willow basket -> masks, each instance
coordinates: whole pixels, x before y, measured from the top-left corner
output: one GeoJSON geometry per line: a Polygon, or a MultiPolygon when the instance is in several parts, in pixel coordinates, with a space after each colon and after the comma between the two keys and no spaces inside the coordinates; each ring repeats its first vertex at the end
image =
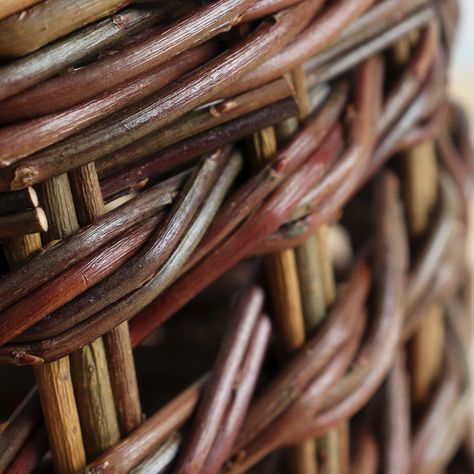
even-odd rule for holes
{"type": "Polygon", "coordinates": [[[468,356],[471,340],[469,251],[473,158],[463,111],[446,96],[447,73],[459,11],[454,0],[184,0],[168,2],[101,0],[4,0],[0,5],[0,267],[0,359],[1,388],[0,472],[117,473],[254,473],[336,474],[473,472],[473,414],[468,356]]]}

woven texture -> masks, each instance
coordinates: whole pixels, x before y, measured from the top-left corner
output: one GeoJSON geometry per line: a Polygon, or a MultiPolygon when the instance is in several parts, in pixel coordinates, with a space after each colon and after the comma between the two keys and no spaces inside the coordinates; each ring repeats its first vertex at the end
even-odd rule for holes
{"type": "Polygon", "coordinates": [[[0,472],[32,472],[38,466],[58,472],[288,473],[303,474],[471,472],[474,467],[473,417],[468,356],[471,344],[469,238],[474,163],[465,115],[446,95],[450,55],[459,14],[455,0],[236,0],[149,2],[47,0],[6,2],[0,9],[0,233],[2,248],[0,291],[0,362],[5,365],[33,365],[37,384],[9,418],[0,436],[0,472]],[[152,408],[144,418],[139,396],[152,408]]]}

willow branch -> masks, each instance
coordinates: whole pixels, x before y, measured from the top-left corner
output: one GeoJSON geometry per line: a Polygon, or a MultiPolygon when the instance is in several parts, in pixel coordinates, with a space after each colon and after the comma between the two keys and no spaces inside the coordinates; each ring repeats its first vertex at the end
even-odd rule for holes
{"type": "Polygon", "coordinates": [[[185,52],[179,56],[160,67],[106,92],[99,96],[64,111],[0,128],[0,145],[3,150],[0,154],[0,167],[7,167],[17,162],[22,158],[56,143],[73,134],[126,107],[139,101],[161,89],[184,74],[218,54],[215,44],[207,43],[185,52]]]}
{"type": "Polygon", "coordinates": [[[120,0],[101,0],[95,3],[88,0],[78,0],[74,5],[66,0],[50,0],[30,7],[25,15],[18,13],[0,21],[0,57],[10,57],[21,56],[36,50],[42,46],[83,26],[110,15],[127,4],[120,0]]]}
{"type": "MultiPolygon", "coordinates": [[[[0,99],[4,99],[19,93],[49,78],[88,57],[98,53],[129,35],[140,31],[162,18],[163,14],[162,9],[153,10],[131,9],[115,15],[111,18],[103,20],[96,24],[74,33],[24,58],[18,59],[5,65],[0,68],[0,99]]],[[[36,96],[30,95],[32,99],[36,96]]]]}
{"type": "Polygon", "coordinates": [[[126,231],[139,222],[148,218],[157,213],[171,203],[176,192],[176,184],[173,179],[146,191],[133,199],[94,221],[94,223],[83,227],[75,233],[58,244],[47,248],[4,277],[0,283],[0,306],[3,310],[11,304],[46,282],[83,258],[97,250],[102,245],[126,231]],[[34,274],[35,278],[28,278],[34,274]]]}
{"type": "Polygon", "coordinates": [[[264,22],[244,40],[209,62],[195,73],[174,83],[163,92],[153,95],[129,110],[125,110],[109,120],[105,120],[86,130],[77,137],[72,137],[53,147],[22,162],[0,181],[6,183],[7,188],[16,189],[41,181],[47,177],[92,161],[120,148],[132,140],[136,140],[168,124],[212,98],[221,90],[280,49],[310,21],[311,16],[318,8],[321,0],[307,0],[272,22],[264,22]],[[58,157],[67,165],[60,169],[53,164],[58,157]]]}

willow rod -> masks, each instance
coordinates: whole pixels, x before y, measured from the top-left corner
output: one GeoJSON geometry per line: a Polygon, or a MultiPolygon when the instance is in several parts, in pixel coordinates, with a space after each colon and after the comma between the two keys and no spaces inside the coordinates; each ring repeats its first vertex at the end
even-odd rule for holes
{"type": "Polygon", "coordinates": [[[180,121],[154,133],[149,134],[142,139],[132,143],[96,161],[97,173],[102,177],[129,163],[147,156],[175,143],[259,109],[293,94],[293,89],[290,81],[282,78],[257,89],[225,100],[215,105],[185,115],[180,121]]]}
{"type": "Polygon", "coordinates": [[[41,408],[38,393],[36,389],[32,389],[25,398],[8,419],[8,425],[0,434],[0,469],[2,473],[15,457],[22,446],[41,423],[41,408]]]}
{"type": "Polygon", "coordinates": [[[110,241],[109,245],[103,247],[86,259],[82,260],[50,280],[46,284],[31,292],[26,297],[15,304],[3,314],[7,315],[13,311],[21,313],[28,310],[32,317],[41,321],[22,333],[16,340],[23,341],[31,341],[56,335],[68,329],[67,321],[55,318],[49,315],[114,272],[139,250],[150,236],[160,221],[161,216],[154,216],[142,224],[134,227],[127,231],[122,235],[110,241]]]}
{"type": "Polygon", "coordinates": [[[163,16],[163,9],[150,10],[136,9],[129,9],[91,26],[74,33],[64,39],[59,40],[32,54],[9,63],[0,67],[0,100],[13,96],[51,77],[86,58],[100,52],[128,35],[141,31],[163,16]]]}
{"type": "Polygon", "coordinates": [[[3,472],[7,474],[27,473],[34,472],[35,469],[49,450],[48,441],[44,425],[36,429],[36,430],[28,439],[22,447],[18,454],[15,458],[3,472]]]}
{"type": "Polygon", "coordinates": [[[105,198],[107,199],[131,189],[142,180],[146,178],[153,179],[165,175],[175,169],[179,169],[187,165],[194,164],[192,160],[218,147],[226,145],[244,137],[253,131],[273,124],[283,119],[296,115],[297,111],[297,105],[293,98],[287,98],[227,123],[213,128],[207,131],[184,140],[156,154],[134,163],[103,179],[101,185],[105,198]]]}
{"type": "Polygon", "coordinates": [[[122,0],[102,0],[98,2],[87,0],[79,0],[73,5],[67,0],[48,0],[32,6],[23,15],[23,12],[15,14],[0,21],[0,57],[11,57],[22,56],[38,49],[44,45],[79,28],[109,15],[129,3],[122,0]]]}
{"type": "MultiPolygon", "coordinates": [[[[288,183],[284,191],[288,194],[284,198],[277,192],[259,208],[257,212],[226,240],[217,252],[205,259],[176,283],[173,291],[181,291],[189,297],[200,285],[215,279],[222,269],[236,261],[240,255],[244,255],[250,251],[251,242],[255,242],[270,234],[278,228],[277,219],[285,219],[291,202],[297,196],[304,197],[304,189],[311,190],[310,179],[320,179],[326,170],[325,166],[332,160],[340,145],[337,139],[336,128],[332,135],[332,142],[328,138],[324,144],[329,148],[325,150],[324,160],[317,152],[291,176],[289,183],[293,183],[297,179],[299,189],[295,189],[288,183]],[[194,272],[199,272],[206,271],[204,279],[201,273],[197,280],[192,280],[194,272]],[[183,291],[181,285],[189,283],[187,289],[183,291]],[[269,215],[261,214],[268,208],[269,215]],[[237,245],[236,239],[244,235],[237,245]],[[304,177],[301,173],[309,173],[304,177]],[[220,270],[218,261],[222,266],[220,270]],[[241,244],[248,241],[247,245],[241,244]]],[[[360,108],[360,116],[362,120],[356,121],[357,125],[354,129],[360,136],[356,140],[362,139],[367,145],[368,130],[376,122],[379,97],[373,94],[374,84],[377,80],[378,61],[371,61],[370,66],[366,66],[362,75],[365,79],[361,84],[357,103],[360,108]]],[[[133,340],[140,340],[150,328],[166,319],[170,314],[171,306],[168,306],[166,311],[155,312],[155,303],[139,315],[132,324],[132,338],[137,337],[133,335],[135,323],[140,336],[133,340]]],[[[164,293],[162,300],[156,304],[164,304],[168,295],[164,293]]],[[[368,157],[370,151],[364,147],[368,157]]],[[[179,304],[187,300],[183,297],[179,304]]],[[[297,136],[293,144],[298,143],[297,136]]]]}
{"type": "Polygon", "coordinates": [[[385,0],[375,5],[365,13],[356,19],[341,33],[340,37],[325,50],[315,55],[306,62],[305,67],[309,71],[317,68],[356,47],[382,34],[385,30],[390,29],[397,23],[403,22],[407,16],[411,16],[418,8],[427,4],[429,0],[418,0],[414,1],[404,0],[385,0]]]}
{"type": "Polygon", "coordinates": [[[397,24],[385,32],[357,48],[352,49],[349,53],[341,58],[327,64],[324,64],[312,71],[308,71],[308,81],[311,86],[322,82],[326,82],[349,70],[362,61],[387,47],[388,46],[411,31],[425,25],[433,20],[433,12],[431,8],[425,8],[411,16],[399,24],[397,24]]]}
{"type": "MultiPolygon", "coordinates": [[[[260,199],[269,193],[288,174],[295,170],[298,165],[298,161],[321,141],[327,131],[328,123],[330,124],[336,118],[345,99],[346,90],[344,86],[340,85],[334,92],[322,112],[314,117],[313,121],[308,122],[307,128],[295,138],[295,143],[282,150],[280,156],[275,157],[274,161],[269,169],[263,172],[262,176],[257,178],[257,183],[268,173],[271,178],[270,182],[264,187],[259,189],[260,199]],[[294,154],[298,152],[304,154],[300,157],[295,157],[294,154]],[[275,174],[271,169],[279,169],[279,175],[275,174]]],[[[60,258],[59,261],[63,267],[72,263],[71,259],[76,256],[75,250],[80,254],[82,246],[73,245],[75,240],[82,245],[81,230],[76,237],[67,248],[56,247],[56,252],[52,252],[49,258],[60,258]]],[[[37,260],[31,268],[39,274],[40,270],[45,266],[41,264],[41,260],[37,260]]],[[[150,193],[150,204],[154,195],[151,191],[144,194],[143,198],[138,197],[136,206],[139,206],[142,199],[146,197],[150,193]]],[[[229,226],[224,226],[225,234],[218,233],[219,240],[225,236],[229,230],[229,226]]],[[[129,204],[123,206],[123,213],[126,214],[126,209],[134,205],[134,200],[129,204]]],[[[235,212],[227,214],[232,218],[233,224],[240,222],[235,220],[235,212]]],[[[242,206],[245,209],[252,209],[250,202],[242,206]]],[[[29,302],[25,298],[24,303],[28,305],[32,303],[35,298],[29,302]]],[[[63,321],[57,320],[58,327],[62,327],[63,321]]],[[[120,209],[114,212],[118,215],[122,215],[120,209]]],[[[22,274],[17,273],[16,277],[22,279],[22,274]]],[[[93,235],[96,236],[101,233],[97,230],[93,235]]],[[[56,269],[57,267],[48,266],[48,269],[56,269]]],[[[227,209],[235,209],[233,204],[227,209]]],[[[102,224],[99,219],[96,224],[102,224]]],[[[18,314],[18,311],[13,311],[13,314],[18,314]]],[[[49,319],[49,324],[52,324],[52,319],[49,319]]],[[[122,228],[126,228],[125,221],[122,228]]],[[[44,279],[49,278],[45,274],[44,279]]],[[[10,280],[9,284],[14,284],[10,280]]]]}
{"type": "Polygon", "coordinates": [[[80,104],[64,111],[0,128],[0,145],[4,151],[0,153],[0,167],[8,167],[23,158],[62,140],[67,137],[132,104],[136,103],[166,86],[192,69],[215,56],[217,52],[216,46],[212,42],[184,52],[179,56],[160,67],[104,93],[100,96],[80,104]]]}
{"type": "Polygon", "coordinates": [[[255,88],[277,78],[294,69],[307,59],[324,49],[356,18],[371,6],[376,0],[339,0],[329,6],[321,15],[317,16],[299,36],[285,48],[262,65],[246,75],[238,82],[224,90],[225,94],[234,95],[243,91],[255,88]]]}
{"type": "Polygon", "coordinates": [[[42,0],[3,0],[0,10],[0,19],[2,19],[27,8],[35,4],[40,2],[42,0]]]}
{"type": "Polygon", "coordinates": [[[132,344],[137,344],[152,328],[161,323],[173,314],[179,305],[184,304],[193,295],[220,275],[225,268],[229,268],[243,256],[247,254],[257,239],[253,236],[262,236],[270,234],[276,230],[289,213],[295,201],[301,199],[305,192],[322,176],[324,163],[330,161],[339,145],[339,140],[333,135],[331,140],[326,140],[325,144],[287,181],[284,191],[277,192],[262,206],[253,214],[252,219],[248,220],[232,235],[221,245],[218,252],[216,251],[187,273],[174,284],[171,291],[166,292],[155,302],[134,319],[131,324],[131,330],[132,344]],[[180,301],[175,300],[170,306],[166,301],[169,296],[177,290],[181,295],[180,301]],[[156,311],[158,303],[166,305],[166,311],[156,311]],[[199,278],[194,276],[195,271],[199,278]]]}
{"type": "MultiPolygon", "coordinates": [[[[209,252],[243,222],[249,214],[248,210],[261,203],[314,152],[331,133],[331,140],[337,141],[336,135],[340,134],[341,130],[335,125],[344,106],[348,92],[346,83],[339,83],[334,88],[321,110],[311,116],[290,142],[279,151],[264,168],[245,183],[220,212],[210,228],[208,234],[186,267],[190,268],[209,252]]],[[[335,154],[337,150],[332,148],[331,153],[335,154]]]]}
{"type": "Polygon", "coordinates": [[[199,399],[206,376],[191,385],[166,405],[150,417],[135,431],[88,466],[86,472],[91,474],[107,472],[109,468],[115,473],[114,469],[122,469],[126,472],[147,456],[151,452],[159,448],[160,444],[170,436],[186,422],[194,411],[199,399]]]}
{"type": "MultiPolygon", "coordinates": [[[[324,388],[324,377],[316,378],[303,396],[296,400],[292,408],[294,415],[290,418],[296,421],[302,416],[309,420],[306,424],[296,423],[293,430],[280,430],[279,443],[288,444],[308,437],[321,435],[329,428],[335,426],[341,419],[351,415],[372,395],[389,369],[391,358],[398,346],[403,314],[401,304],[404,284],[403,279],[407,264],[406,243],[403,236],[403,224],[401,218],[401,206],[396,196],[397,186],[395,179],[384,182],[384,197],[381,204],[385,211],[390,208],[390,212],[381,212],[380,232],[384,235],[384,242],[391,239],[393,243],[389,252],[382,251],[387,243],[380,247],[379,265],[389,265],[390,272],[383,271],[384,281],[374,280],[379,287],[377,311],[377,324],[372,335],[359,351],[353,370],[344,377],[321,398],[322,403],[315,407],[314,397],[309,396],[311,390],[317,391],[324,388]],[[386,348],[382,360],[379,351],[382,347],[386,348]],[[388,320],[397,322],[395,330],[393,324],[388,324],[388,320]],[[395,232],[399,238],[393,239],[395,232]],[[397,291],[395,296],[394,287],[397,291]]],[[[261,458],[270,449],[275,447],[273,439],[262,438],[261,443],[256,439],[253,446],[248,444],[242,451],[250,457],[240,456],[229,472],[235,473],[242,472],[261,458]],[[267,443],[270,439],[271,446],[267,443]]]]}
{"type": "MultiPolygon", "coordinates": [[[[141,220],[157,212],[171,201],[170,189],[166,182],[138,195],[134,199],[95,221],[93,225],[84,227],[75,235],[62,244],[47,250],[23,266],[21,270],[9,273],[2,281],[0,288],[0,299],[4,308],[21,297],[60,273],[61,269],[65,269],[96,250],[104,243],[125,231],[141,220]],[[24,274],[34,273],[37,278],[25,280],[24,274]],[[51,261],[51,265],[44,265],[45,260],[51,261]]],[[[235,214],[235,209],[246,209],[252,206],[256,195],[261,201],[273,191],[282,180],[292,173],[322,141],[337,118],[345,102],[347,90],[344,84],[340,84],[334,91],[320,114],[315,114],[293,141],[272,160],[271,166],[264,170],[243,188],[239,200],[241,206],[228,206],[211,226],[210,233],[215,237],[203,247],[205,251],[226,236],[232,227],[222,225],[232,217],[232,222],[241,222],[245,215],[239,216],[239,220],[235,214]],[[252,188],[263,179],[266,184],[256,192],[252,188]],[[276,168],[279,174],[273,173],[276,168]],[[222,228],[226,233],[217,230],[222,228]]]]}
{"type": "Polygon", "coordinates": [[[38,232],[44,232],[48,230],[48,221],[43,209],[40,207],[12,214],[0,215],[0,239],[11,238],[20,235],[30,234],[38,232]]]}
{"type": "MultiPolygon", "coordinates": [[[[88,129],[78,137],[71,137],[49,150],[32,157],[32,161],[21,163],[9,174],[13,181],[6,185],[15,189],[43,180],[45,175],[58,174],[57,170],[47,172],[54,158],[59,156],[73,160],[76,167],[87,163],[118,149],[129,141],[138,139],[170,123],[213,97],[227,85],[239,79],[243,74],[262,62],[289,42],[293,36],[303,29],[320,6],[321,0],[305,0],[305,2],[290,10],[273,22],[264,22],[244,40],[209,62],[194,74],[175,82],[163,92],[152,96],[136,106],[119,114],[112,119],[103,121],[88,129]],[[44,177],[38,179],[37,173],[31,166],[41,169],[44,177]]],[[[2,177],[0,181],[9,181],[2,177]]]]}
{"type": "MultiPolygon", "coordinates": [[[[61,473],[78,472],[85,466],[86,460],[81,428],[71,375],[70,361],[68,356],[48,364],[34,368],[35,375],[55,470],[61,473]]],[[[61,175],[41,184],[41,202],[47,213],[50,224],[50,229],[44,237],[46,241],[54,239],[63,238],[78,228],[77,222],[68,179],[66,175],[61,175]]]]}
{"type": "Polygon", "coordinates": [[[3,278],[0,285],[0,306],[4,309],[11,304],[46,282],[83,258],[95,251],[105,243],[125,232],[136,224],[152,216],[171,203],[176,191],[176,183],[172,179],[162,185],[158,185],[140,194],[133,199],[99,218],[89,225],[81,228],[73,235],[54,246],[44,250],[33,258],[3,278]],[[35,279],[28,278],[25,282],[25,275],[35,274],[35,279]],[[47,260],[51,265],[44,265],[47,260]]]}
{"type": "Polygon", "coordinates": [[[320,331],[312,335],[306,343],[302,352],[285,366],[278,376],[266,388],[252,404],[247,420],[244,424],[234,449],[237,451],[261,432],[283,413],[297,399],[302,395],[308,385],[324,368],[335,354],[339,350],[348,342],[352,335],[356,319],[360,314],[367,296],[370,284],[370,272],[366,264],[360,263],[352,270],[346,289],[338,296],[337,300],[328,317],[323,324],[320,331]],[[318,357],[313,357],[317,351],[318,357]]]}
{"type": "Polygon", "coordinates": [[[39,204],[38,197],[36,192],[33,188],[29,187],[22,190],[16,192],[6,193],[0,193],[0,216],[5,214],[9,214],[21,211],[27,209],[36,208],[39,204]]]}
{"type": "MultiPolygon", "coordinates": [[[[32,103],[38,101],[44,104],[58,97],[58,106],[49,105],[48,113],[71,107],[94,97],[154,68],[196,45],[205,41],[219,32],[229,28],[246,8],[253,4],[256,0],[219,0],[203,6],[182,18],[163,30],[160,30],[144,41],[132,44],[111,56],[105,56],[84,67],[39,85],[35,91],[28,92],[28,96],[32,103]]],[[[170,10],[157,7],[161,15],[170,10]]],[[[71,44],[66,40],[67,49],[71,48],[71,44]]],[[[10,95],[26,88],[26,87],[7,94],[10,95]]],[[[54,76],[52,72],[42,79],[54,76]]],[[[72,57],[72,64],[78,60],[72,57]]],[[[38,64],[36,57],[33,63],[38,64]]]]}
{"type": "MultiPolygon", "coordinates": [[[[228,161],[208,198],[190,225],[185,234],[163,266],[140,287],[123,298],[85,320],[88,316],[88,307],[78,310],[73,303],[68,310],[67,305],[60,311],[69,310],[78,324],[69,331],[57,337],[49,339],[46,343],[42,341],[28,345],[25,353],[25,347],[5,346],[1,351],[5,357],[22,363],[21,357],[26,356],[25,363],[29,356],[35,353],[34,358],[48,360],[56,359],[82,346],[90,340],[92,334],[94,338],[102,335],[114,327],[132,317],[141,310],[176,279],[185,263],[203,236],[226,194],[241,168],[241,157],[235,153],[228,161]]],[[[157,263],[152,261],[148,267],[152,268],[157,263]]],[[[116,291],[124,291],[123,286],[116,291]]],[[[164,242],[158,242],[158,246],[164,242]]]]}
{"type": "Polygon", "coordinates": [[[210,474],[217,474],[223,466],[226,460],[230,455],[233,445],[246,416],[262,365],[271,333],[271,326],[269,318],[265,315],[261,315],[254,329],[249,345],[246,356],[242,364],[241,372],[246,375],[244,379],[239,381],[237,387],[235,396],[231,403],[225,420],[221,427],[210,452],[203,469],[210,474]]]}
{"type": "Polygon", "coordinates": [[[244,359],[245,353],[262,308],[264,300],[263,291],[259,288],[253,287],[246,296],[245,300],[241,302],[230,323],[210,379],[206,385],[202,399],[189,435],[180,454],[176,470],[180,474],[184,474],[201,471],[211,450],[219,429],[219,425],[223,422],[226,412],[226,408],[232,397],[233,382],[244,359]]]}
{"type": "MultiPolygon", "coordinates": [[[[124,263],[117,271],[79,297],[79,307],[84,306],[84,310],[90,315],[112,303],[145,283],[169,255],[181,237],[187,226],[201,204],[204,197],[213,181],[218,170],[219,154],[205,161],[200,172],[196,173],[188,182],[185,191],[175,203],[170,215],[163,224],[154,233],[150,241],[138,255],[124,263]],[[97,295],[101,294],[101,297],[96,297],[96,307],[81,304],[80,300],[90,302],[90,292],[97,295]],[[132,272],[135,264],[140,266],[146,264],[140,273],[132,272]],[[102,292],[107,288],[106,294],[102,292]]],[[[22,323],[15,322],[15,336],[21,333],[21,331],[39,319],[39,315],[30,314],[22,323]]],[[[3,326],[4,331],[12,334],[13,327],[7,327],[6,320],[3,326]]],[[[66,311],[67,306],[59,311],[66,311]]]]}
{"type": "MultiPolygon", "coordinates": [[[[125,434],[136,428],[142,422],[142,413],[133,357],[131,350],[127,323],[115,329],[103,339],[99,338],[71,354],[72,371],[76,393],[80,394],[79,405],[82,425],[85,433],[85,447],[89,458],[95,458],[119,440],[121,432],[125,434]],[[95,365],[96,380],[90,374],[90,368],[95,365]]],[[[75,205],[78,210],[78,218],[81,225],[88,224],[105,212],[104,206],[94,162],[72,171],[69,175],[75,205]]]]}
{"type": "MultiPolygon", "coordinates": [[[[106,472],[111,471],[119,473],[127,472],[147,456],[154,452],[167,439],[187,421],[195,410],[199,395],[209,394],[208,400],[222,402],[224,396],[209,387],[210,377],[207,373],[203,378],[193,384],[145,421],[138,429],[88,466],[88,472],[106,472]]],[[[245,349],[245,354],[241,364],[238,369],[244,375],[243,380],[234,380],[231,386],[237,385],[237,395],[230,405],[230,411],[225,412],[229,417],[225,423],[225,427],[219,431],[211,453],[206,462],[206,470],[209,462],[214,466],[222,457],[223,451],[233,433],[226,432],[226,428],[232,428],[238,420],[234,420],[234,415],[242,421],[243,414],[234,410],[236,404],[241,402],[240,395],[245,397],[244,405],[248,403],[248,397],[253,389],[258,369],[262,361],[268,339],[270,326],[266,317],[260,316],[250,332],[246,331],[246,335],[227,329],[227,340],[221,345],[221,353],[224,351],[245,349]],[[243,339],[248,339],[246,344],[241,347],[243,339]],[[247,367],[251,372],[243,370],[247,367]],[[218,450],[217,454],[214,449],[218,450]]],[[[229,371],[235,363],[231,358],[220,370],[213,371],[214,385],[224,383],[223,377],[231,375],[229,371]]],[[[246,301],[246,307],[253,313],[256,304],[261,304],[261,296],[254,292],[251,298],[254,302],[246,301]]]]}

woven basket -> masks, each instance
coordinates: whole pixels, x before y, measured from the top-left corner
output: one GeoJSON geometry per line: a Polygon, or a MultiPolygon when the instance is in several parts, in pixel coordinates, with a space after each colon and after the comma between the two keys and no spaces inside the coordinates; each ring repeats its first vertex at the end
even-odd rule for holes
{"type": "Polygon", "coordinates": [[[468,235],[474,164],[464,114],[446,96],[446,76],[459,12],[453,0],[193,0],[167,1],[79,0],[1,0],[0,5],[0,227],[0,361],[1,387],[0,472],[237,474],[241,472],[306,474],[474,472],[474,418],[468,359],[471,335],[468,235]]]}

